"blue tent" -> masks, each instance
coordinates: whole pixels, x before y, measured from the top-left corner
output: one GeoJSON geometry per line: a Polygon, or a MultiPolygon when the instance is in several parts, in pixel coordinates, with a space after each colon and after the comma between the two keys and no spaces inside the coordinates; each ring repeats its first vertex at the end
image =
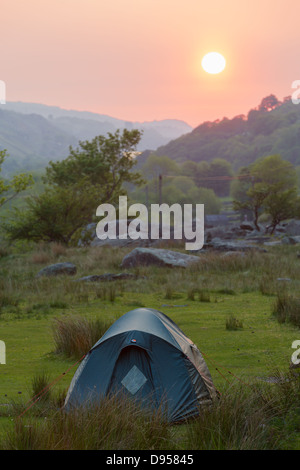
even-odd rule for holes
{"type": "Polygon", "coordinates": [[[162,406],[167,414],[168,422],[177,422],[193,416],[197,416],[200,404],[210,402],[215,397],[215,390],[210,373],[200,352],[193,342],[189,339],[185,335],[173,321],[164,314],[153,309],[141,308],[128,312],[117,320],[91,349],[77,370],[70,385],[65,404],[67,409],[93,402],[101,397],[121,391],[126,394],[137,399],[144,405],[154,407],[162,406]]]}

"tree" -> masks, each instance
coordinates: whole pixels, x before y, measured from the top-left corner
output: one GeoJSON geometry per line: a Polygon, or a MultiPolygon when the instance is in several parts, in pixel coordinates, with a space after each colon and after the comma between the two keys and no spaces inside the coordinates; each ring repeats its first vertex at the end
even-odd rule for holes
{"type": "Polygon", "coordinates": [[[119,196],[123,191],[122,187],[125,182],[136,184],[142,184],[142,179],[140,173],[131,171],[136,163],[135,156],[136,147],[140,140],[142,133],[138,130],[131,130],[123,129],[122,135],[118,129],[114,134],[108,133],[108,137],[100,135],[89,141],[80,141],[77,149],[70,148],[70,155],[64,160],[56,162],[50,162],[46,170],[46,175],[45,182],[53,186],[60,187],[69,187],[75,184],[84,187],[88,190],[92,187],[98,189],[98,200],[94,203],[98,205],[104,202],[115,202],[119,196]]]}
{"type": "MultiPolygon", "coordinates": [[[[216,158],[210,164],[208,174],[208,178],[216,178],[214,179],[208,180],[206,185],[204,186],[209,188],[214,190],[215,194],[220,197],[228,196],[230,191],[230,185],[231,181],[230,179],[233,175],[231,164],[224,159],[216,158]]],[[[200,187],[205,185],[200,183],[200,187]]]]}
{"type": "Polygon", "coordinates": [[[280,102],[274,94],[272,94],[268,96],[264,98],[263,98],[259,106],[259,110],[262,111],[267,112],[271,111],[279,106],[280,106],[281,103],[280,102]]]}
{"type": "MultiPolygon", "coordinates": [[[[33,182],[33,178],[30,174],[23,173],[13,176],[11,180],[5,180],[0,177],[0,206],[1,208],[4,204],[13,199],[21,192],[28,188],[33,182]]],[[[2,165],[4,161],[8,156],[6,150],[0,150],[0,172],[1,174],[2,165]]]]}
{"type": "Polygon", "coordinates": [[[65,244],[69,244],[77,232],[81,232],[81,229],[91,221],[91,216],[90,209],[97,196],[96,191],[85,191],[74,184],[74,186],[65,188],[48,188],[39,196],[33,196],[28,198],[26,202],[27,206],[25,210],[16,209],[13,220],[4,224],[4,228],[8,236],[11,240],[26,240],[52,242],[56,241],[65,244]]]}
{"type": "Polygon", "coordinates": [[[166,175],[177,175],[180,173],[180,169],[175,161],[170,158],[166,156],[158,156],[152,153],[147,159],[142,169],[142,173],[146,178],[151,179],[158,178],[159,174],[166,175]]]}
{"type": "Polygon", "coordinates": [[[181,166],[180,171],[183,176],[193,177],[197,174],[198,168],[198,164],[195,162],[190,160],[186,160],[181,166]]]}
{"type": "Polygon", "coordinates": [[[241,180],[240,183],[235,185],[235,192],[234,207],[236,210],[245,209],[252,212],[256,229],[260,230],[258,223],[258,217],[263,211],[271,215],[272,219],[272,234],[279,222],[291,216],[294,212],[297,195],[297,178],[296,171],[292,164],[282,159],[280,155],[272,155],[267,157],[258,159],[254,164],[248,167],[248,175],[247,169],[243,168],[243,173],[240,173],[241,180]]]}
{"type": "Polygon", "coordinates": [[[272,235],[277,225],[282,221],[288,218],[293,217],[296,215],[299,202],[297,195],[296,187],[294,187],[290,189],[286,189],[279,191],[275,191],[270,194],[266,199],[265,204],[265,210],[271,217],[271,223],[270,225],[271,233],[272,235]]]}
{"type": "Polygon", "coordinates": [[[46,170],[45,182],[47,186],[44,192],[38,197],[31,196],[26,200],[27,208],[21,212],[16,210],[13,221],[5,226],[6,231],[11,240],[22,239],[32,240],[57,241],[66,244],[77,240],[77,236],[87,224],[95,220],[96,208],[104,202],[113,204],[118,201],[118,196],[125,193],[123,184],[127,182],[141,185],[142,180],[139,173],[132,171],[135,161],[132,155],[141,136],[140,132],[135,130],[129,131],[125,129],[122,134],[118,131],[114,134],[108,134],[108,137],[98,136],[91,141],[79,142],[79,147],[75,150],[70,146],[70,155],[64,160],[56,163],[51,162],[46,170]]]}

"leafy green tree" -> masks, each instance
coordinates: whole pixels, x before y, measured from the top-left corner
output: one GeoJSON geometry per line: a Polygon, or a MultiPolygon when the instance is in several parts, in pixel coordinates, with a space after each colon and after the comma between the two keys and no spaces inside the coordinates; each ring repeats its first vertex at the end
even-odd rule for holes
{"type": "Polygon", "coordinates": [[[25,210],[15,209],[14,220],[4,223],[4,228],[8,236],[12,240],[26,240],[52,242],[56,241],[65,244],[69,244],[73,239],[76,243],[76,236],[81,229],[91,221],[91,216],[90,209],[97,197],[96,191],[86,191],[74,184],[72,187],[47,188],[41,195],[27,198],[26,203],[27,206],[25,210]]]}
{"type": "Polygon", "coordinates": [[[189,160],[187,160],[181,165],[180,172],[183,176],[193,177],[197,174],[198,170],[198,165],[196,162],[189,160]]]}
{"type": "Polygon", "coordinates": [[[189,194],[188,193],[192,188],[197,189],[197,187],[192,178],[185,176],[177,176],[172,179],[172,184],[180,190],[185,194],[189,194]]]}
{"type": "Polygon", "coordinates": [[[180,169],[176,162],[170,158],[166,156],[158,156],[152,153],[147,159],[142,169],[142,173],[147,179],[151,179],[158,178],[159,175],[180,175],[180,169]]]}
{"type": "MultiPolygon", "coordinates": [[[[22,173],[12,177],[11,180],[5,180],[2,178],[0,178],[0,207],[9,201],[13,199],[21,192],[28,188],[33,182],[33,177],[29,174],[22,173]]],[[[2,165],[5,159],[7,158],[7,154],[6,150],[0,150],[0,172],[1,174],[2,165]]]]}
{"type": "Polygon", "coordinates": [[[219,214],[221,209],[221,202],[212,189],[202,187],[198,188],[191,188],[188,193],[189,202],[193,202],[195,204],[204,204],[205,214],[219,214]]]}
{"type": "Polygon", "coordinates": [[[124,183],[141,184],[143,180],[138,172],[132,170],[137,160],[133,159],[136,146],[142,134],[136,130],[129,131],[125,129],[122,134],[118,131],[114,134],[108,134],[108,137],[100,136],[96,137],[91,141],[80,142],[77,149],[70,148],[70,155],[64,160],[56,163],[51,162],[46,170],[45,182],[47,186],[44,192],[39,196],[31,196],[26,200],[27,208],[22,211],[15,211],[14,221],[4,226],[11,240],[19,239],[53,241],[58,241],[66,244],[76,242],[78,233],[89,223],[95,220],[96,207],[104,202],[113,204],[118,201],[119,195],[125,194],[124,183]]]}
{"type": "Polygon", "coordinates": [[[271,233],[273,233],[277,225],[284,220],[288,218],[293,217],[297,215],[297,211],[299,204],[299,200],[297,196],[297,192],[295,187],[289,189],[287,188],[272,192],[266,199],[264,204],[266,213],[268,213],[271,217],[271,223],[270,225],[271,233]]]}
{"type": "MultiPolygon", "coordinates": [[[[215,194],[220,197],[228,196],[230,192],[230,187],[231,181],[230,179],[233,175],[231,164],[225,160],[220,158],[215,158],[211,163],[209,167],[208,176],[210,178],[214,178],[216,179],[207,180],[207,184],[205,186],[209,188],[214,190],[215,194]]],[[[204,186],[203,184],[199,186],[204,186]]]]}
{"type": "Polygon", "coordinates": [[[98,205],[104,202],[115,202],[121,193],[123,193],[123,183],[142,184],[142,179],[140,173],[132,171],[136,163],[135,156],[136,147],[140,140],[142,133],[138,130],[131,130],[123,129],[122,135],[118,129],[114,134],[108,133],[108,137],[100,135],[89,141],[80,141],[77,149],[70,148],[70,154],[66,159],[56,162],[50,162],[46,170],[46,175],[45,182],[53,186],[60,187],[70,187],[75,184],[84,187],[88,190],[92,187],[98,189],[98,199],[94,202],[98,205]]]}
{"type": "Polygon", "coordinates": [[[297,177],[295,168],[291,163],[282,159],[280,155],[272,155],[267,157],[258,159],[255,163],[248,168],[248,175],[246,167],[239,174],[246,179],[241,179],[239,183],[234,186],[234,207],[236,210],[245,209],[252,212],[255,226],[259,230],[258,220],[259,216],[263,211],[270,214],[272,218],[272,234],[279,222],[291,216],[295,210],[297,194],[297,177]]]}
{"type": "Polygon", "coordinates": [[[250,190],[253,181],[250,175],[250,171],[248,167],[241,167],[239,171],[236,176],[236,179],[232,180],[231,185],[230,194],[233,200],[233,208],[241,213],[242,217],[246,216],[253,220],[253,212],[251,207],[250,207],[248,191],[250,190]]]}

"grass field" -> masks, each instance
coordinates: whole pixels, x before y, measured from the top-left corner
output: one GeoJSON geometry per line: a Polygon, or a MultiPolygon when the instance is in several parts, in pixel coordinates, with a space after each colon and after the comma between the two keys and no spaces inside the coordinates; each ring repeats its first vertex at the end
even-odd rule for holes
{"type": "MultiPolygon", "coordinates": [[[[278,293],[284,293],[295,298],[299,295],[300,269],[295,247],[272,247],[265,253],[251,253],[240,256],[225,257],[219,253],[201,253],[199,264],[186,270],[180,269],[145,267],[132,270],[138,279],[113,283],[75,283],[74,279],[90,274],[101,274],[107,272],[120,272],[120,262],[128,250],[124,249],[115,250],[108,247],[96,248],[69,249],[53,244],[2,251],[0,262],[0,339],[6,343],[6,365],[0,365],[0,442],[14,426],[19,402],[21,409],[32,396],[32,380],[35,375],[47,374],[51,382],[76,363],[76,358],[55,353],[53,326],[56,318],[65,318],[69,315],[79,316],[93,320],[100,319],[111,322],[129,310],[143,306],[158,309],[174,320],[178,325],[194,342],[203,354],[213,377],[216,387],[227,396],[229,387],[248,387],[243,384],[257,383],[270,388],[275,387],[266,380],[279,372],[288,373],[293,341],[300,340],[300,328],[290,322],[280,323],[272,313],[278,293]],[[36,278],[36,274],[43,266],[62,261],[75,262],[78,271],[75,277],[36,278]],[[230,316],[239,321],[239,329],[227,329],[230,316]],[[278,282],[278,278],[289,280],[278,282]]],[[[281,447],[300,448],[300,417],[296,414],[287,432],[281,421],[277,423],[281,434],[281,447]]],[[[77,367],[75,366],[53,387],[54,393],[61,394],[66,390],[77,367]]],[[[184,425],[179,433],[184,434],[189,425],[184,425]]],[[[295,403],[295,410],[299,409],[299,403],[295,403]]]]}

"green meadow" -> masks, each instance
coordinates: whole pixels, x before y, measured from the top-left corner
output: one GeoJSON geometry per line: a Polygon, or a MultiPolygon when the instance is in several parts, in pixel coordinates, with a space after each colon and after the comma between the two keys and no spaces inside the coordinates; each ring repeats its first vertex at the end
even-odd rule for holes
{"type": "MultiPolygon", "coordinates": [[[[73,282],[83,276],[111,272],[121,272],[120,264],[128,249],[115,249],[108,247],[65,248],[57,244],[40,244],[6,251],[2,250],[0,262],[0,339],[6,343],[6,364],[0,365],[0,448],[40,448],[24,439],[17,441],[16,434],[21,420],[32,425],[40,422],[41,403],[34,404],[22,417],[18,418],[34,394],[33,385],[34,378],[47,376],[47,383],[56,382],[51,389],[52,396],[64,396],[78,365],[79,356],[57,352],[54,337],[57,320],[81,318],[91,322],[102,321],[107,326],[128,311],[140,307],[156,308],[166,314],[192,339],[204,356],[222,400],[226,403],[238,394],[250,394],[247,399],[250,404],[254,389],[264,390],[264,396],[270,396],[270,402],[281,402],[282,391],[277,391],[278,384],[272,382],[275,377],[289,376],[293,341],[300,340],[299,322],[293,318],[276,315],[276,303],[281,295],[286,299],[299,300],[300,263],[295,246],[269,247],[266,253],[256,252],[226,256],[222,253],[199,253],[199,264],[186,269],[177,268],[141,267],[130,270],[137,277],[133,280],[99,283],[73,282]],[[69,260],[77,266],[77,275],[46,278],[36,278],[38,271],[46,265],[69,260]]],[[[259,448],[263,446],[273,448],[300,448],[299,377],[296,392],[289,391],[292,400],[298,395],[298,402],[290,403],[283,409],[266,418],[271,437],[251,444],[240,438],[226,444],[211,431],[211,448],[259,448]]],[[[194,423],[186,423],[172,431],[166,448],[197,448],[197,434],[194,423]],[[189,433],[194,429],[193,438],[189,433]]],[[[101,448],[137,448],[140,444],[127,444],[112,440],[101,448]]],[[[153,443],[150,438],[141,448],[159,448],[160,443],[153,443]]],[[[213,413],[207,419],[213,431],[217,423],[211,423],[213,413]]],[[[48,421],[54,412],[49,410],[48,421]]]]}

